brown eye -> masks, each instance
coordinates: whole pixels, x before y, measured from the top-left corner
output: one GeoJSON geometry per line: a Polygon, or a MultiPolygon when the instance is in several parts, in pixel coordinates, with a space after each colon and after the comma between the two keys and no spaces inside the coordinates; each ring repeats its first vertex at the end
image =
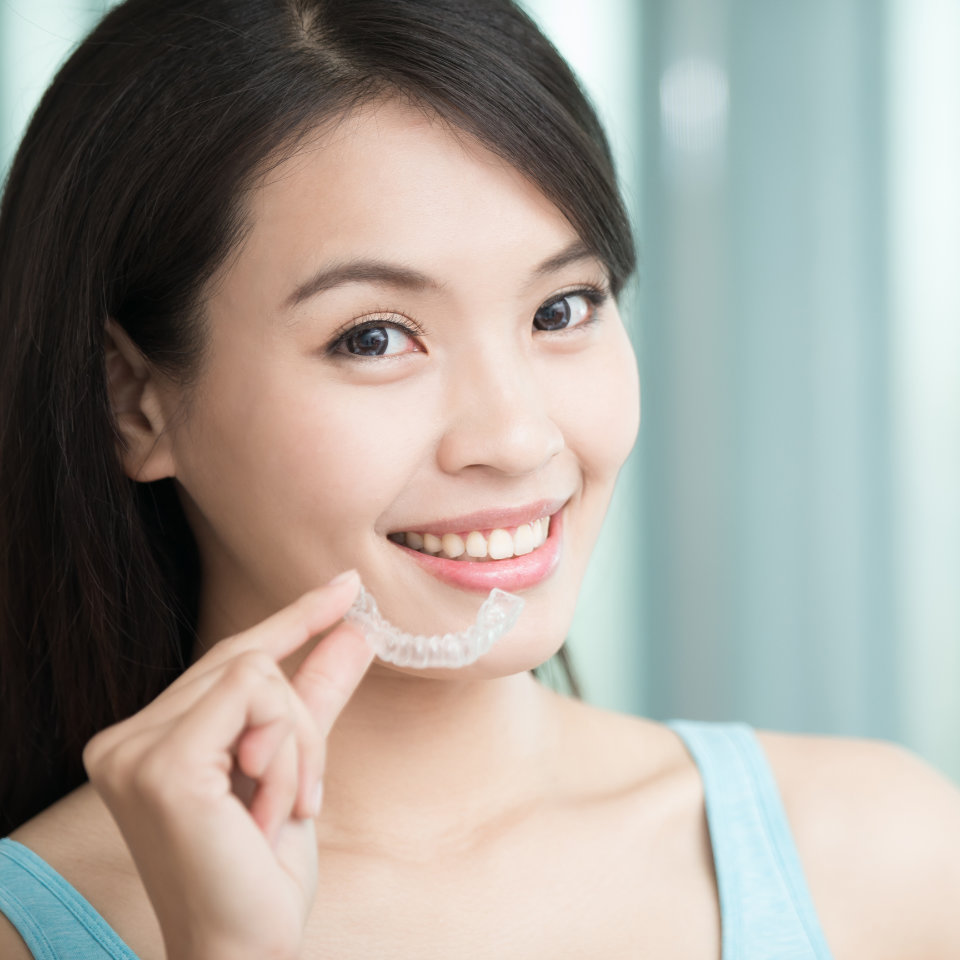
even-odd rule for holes
{"type": "Polygon", "coordinates": [[[421,331],[412,328],[401,322],[367,321],[351,328],[335,339],[328,349],[329,354],[367,359],[397,356],[418,351],[416,338],[422,335],[421,331]]]}
{"type": "Polygon", "coordinates": [[[537,329],[545,331],[558,331],[580,324],[594,312],[596,305],[584,292],[566,295],[543,305],[536,311],[534,319],[534,325],[537,329]]]}
{"type": "Polygon", "coordinates": [[[373,327],[360,330],[350,335],[344,342],[347,351],[357,356],[380,356],[385,354],[389,345],[389,334],[385,327],[373,327]]]}

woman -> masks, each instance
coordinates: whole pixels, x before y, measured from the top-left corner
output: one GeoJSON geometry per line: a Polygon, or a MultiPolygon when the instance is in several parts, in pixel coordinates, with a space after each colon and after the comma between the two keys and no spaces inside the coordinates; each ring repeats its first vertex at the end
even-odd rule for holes
{"type": "Polygon", "coordinates": [[[2,351],[3,763],[0,955],[194,960],[314,957],[945,957],[959,951],[960,800],[954,787],[904,751],[887,744],[756,733],[741,725],[660,724],[595,709],[544,689],[529,672],[561,648],[585,565],[640,419],[636,367],[615,301],[635,259],[604,136],[568,69],[527,18],[507,0],[179,0],[130,0],[110,13],[61,70],[28,130],[7,185],[0,229],[2,351]],[[426,634],[466,627],[494,585],[526,601],[517,625],[476,662],[458,669],[398,667],[376,659],[359,630],[341,619],[358,594],[360,579],[399,629],[426,634]]]}

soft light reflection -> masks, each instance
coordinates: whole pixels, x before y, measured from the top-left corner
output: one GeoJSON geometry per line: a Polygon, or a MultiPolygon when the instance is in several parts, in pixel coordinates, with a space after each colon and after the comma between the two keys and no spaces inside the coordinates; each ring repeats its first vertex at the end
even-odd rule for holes
{"type": "Polygon", "coordinates": [[[729,107],[729,90],[726,72],[716,63],[700,58],[685,58],[672,63],[662,74],[659,87],[661,124],[666,143],[681,153],[699,154],[712,152],[721,146],[725,139],[729,107]]]}

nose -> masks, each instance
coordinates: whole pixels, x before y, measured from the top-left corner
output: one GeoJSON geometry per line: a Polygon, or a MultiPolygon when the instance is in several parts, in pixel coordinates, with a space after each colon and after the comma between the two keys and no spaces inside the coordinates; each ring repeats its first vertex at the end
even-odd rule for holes
{"type": "Polygon", "coordinates": [[[505,352],[479,348],[469,352],[462,363],[453,365],[447,393],[449,400],[444,429],[437,455],[440,468],[447,473],[456,474],[468,468],[487,468],[507,476],[521,476],[537,472],[562,450],[565,442],[563,432],[551,415],[548,392],[541,383],[533,364],[519,351],[508,357],[505,352]]]}

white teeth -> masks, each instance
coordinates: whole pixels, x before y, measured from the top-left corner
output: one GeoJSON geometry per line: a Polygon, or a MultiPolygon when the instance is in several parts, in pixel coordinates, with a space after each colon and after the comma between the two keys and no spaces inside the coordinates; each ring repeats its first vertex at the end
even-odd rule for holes
{"type": "Polygon", "coordinates": [[[530,524],[524,524],[518,527],[514,535],[514,551],[516,555],[521,556],[532,552],[535,546],[535,534],[530,524]]]}
{"type": "Polygon", "coordinates": [[[502,529],[494,529],[490,535],[488,542],[489,555],[492,559],[497,560],[506,559],[514,555],[514,543],[513,539],[508,532],[502,529]]]}
{"type": "Polygon", "coordinates": [[[479,531],[473,531],[467,537],[465,546],[467,555],[472,558],[481,559],[487,557],[488,553],[487,541],[479,531]]]}
{"type": "Polygon", "coordinates": [[[545,517],[517,527],[513,534],[504,529],[494,529],[487,538],[480,531],[473,531],[463,536],[451,533],[440,536],[413,532],[390,534],[389,538],[416,550],[450,559],[479,560],[501,560],[528,554],[542,546],[549,536],[550,517],[545,517]]]}
{"type": "Polygon", "coordinates": [[[408,532],[405,536],[405,541],[407,546],[413,549],[420,550],[424,548],[424,537],[417,533],[413,532],[408,532]]]}
{"type": "Polygon", "coordinates": [[[445,556],[451,559],[455,559],[461,556],[465,551],[465,545],[463,540],[459,535],[447,533],[441,539],[442,550],[445,556]]]}

